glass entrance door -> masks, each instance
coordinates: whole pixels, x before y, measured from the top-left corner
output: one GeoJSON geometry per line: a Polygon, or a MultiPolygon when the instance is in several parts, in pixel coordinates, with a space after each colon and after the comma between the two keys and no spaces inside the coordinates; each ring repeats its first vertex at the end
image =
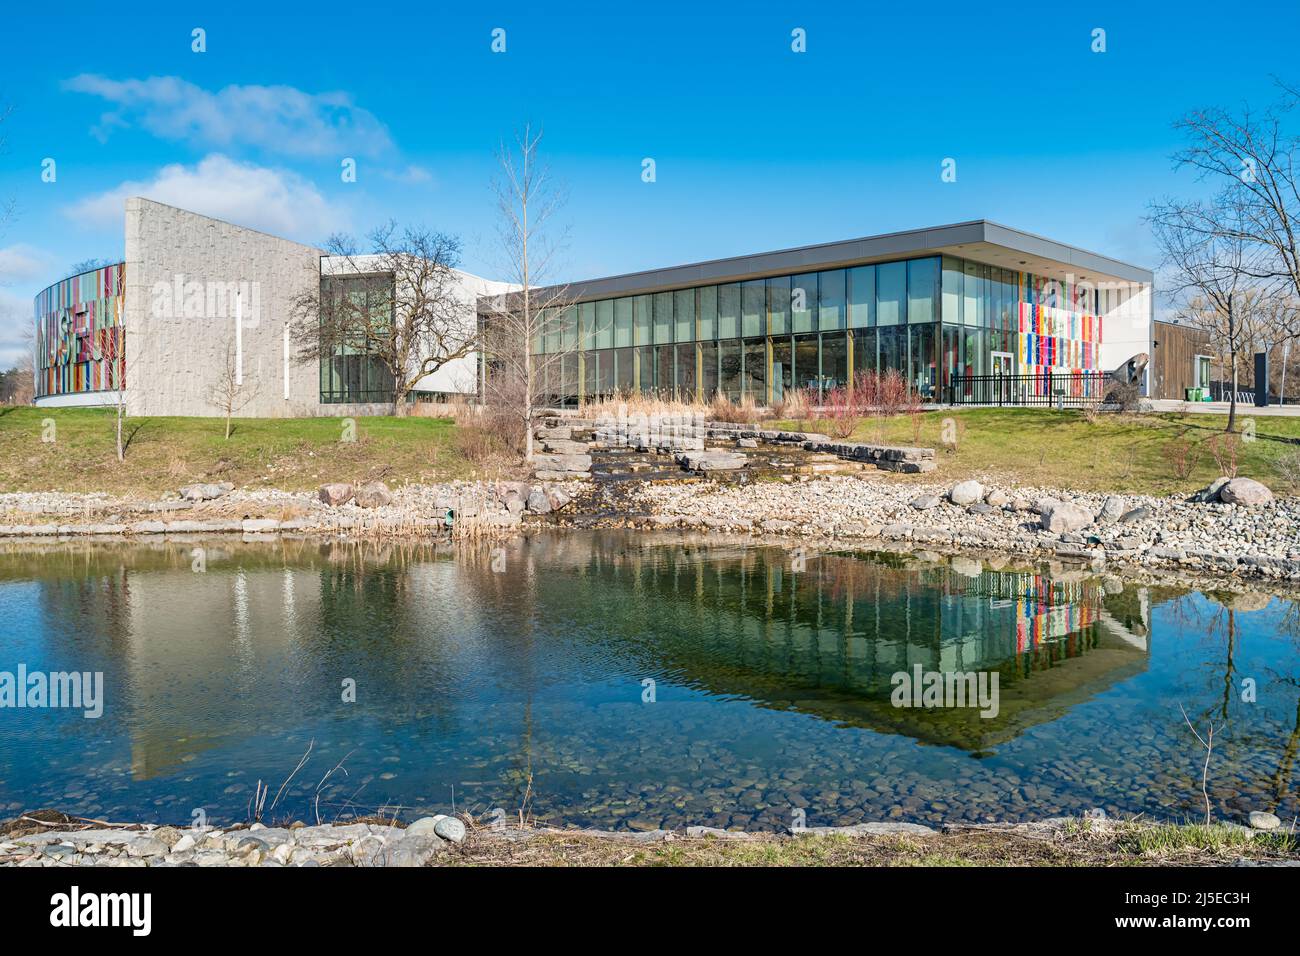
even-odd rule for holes
{"type": "Polygon", "coordinates": [[[994,399],[999,405],[1014,403],[1014,359],[1011,353],[994,351],[991,355],[991,367],[993,379],[991,383],[994,399]]]}

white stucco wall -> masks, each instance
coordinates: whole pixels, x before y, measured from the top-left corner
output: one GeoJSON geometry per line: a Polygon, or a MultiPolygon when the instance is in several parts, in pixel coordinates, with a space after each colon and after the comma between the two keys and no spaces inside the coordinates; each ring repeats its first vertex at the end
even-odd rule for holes
{"type": "Polygon", "coordinates": [[[1124,288],[1117,288],[1111,291],[1109,308],[1103,310],[1102,344],[1100,357],[1102,369],[1109,371],[1113,370],[1137,354],[1150,352],[1152,320],[1152,288],[1149,284],[1135,285],[1124,288]]]}

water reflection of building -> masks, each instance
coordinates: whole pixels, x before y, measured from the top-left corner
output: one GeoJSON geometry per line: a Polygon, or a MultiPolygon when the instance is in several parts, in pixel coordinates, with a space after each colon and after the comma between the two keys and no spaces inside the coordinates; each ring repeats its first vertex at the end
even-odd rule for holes
{"type": "Polygon", "coordinates": [[[619,619],[616,600],[608,601],[609,629],[639,656],[646,670],[718,695],[746,697],[763,706],[800,711],[839,723],[906,735],[923,742],[980,750],[1008,740],[1146,668],[1147,642],[1106,612],[1100,580],[1092,577],[984,570],[968,560],[956,567],[893,557],[877,562],[849,556],[810,556],[802,574],[793,570],[789,551],[701,549],[694,554],[663,548],[629,551],[588,570],[612,593],[650,593],[655,612],[634,622],[619,619]],[[997,717],[981,718],[975,709],[899,709],[890,704],[893,675],[920,665],[926,671],[997,671],[1001,705],[997,717]]]}

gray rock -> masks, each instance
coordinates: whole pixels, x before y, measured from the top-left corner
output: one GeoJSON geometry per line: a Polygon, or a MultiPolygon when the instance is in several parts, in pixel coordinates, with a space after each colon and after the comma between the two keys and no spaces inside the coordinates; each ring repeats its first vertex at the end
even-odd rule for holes
{"type": "Polygon", "coordinates": [[[988,492],[985,498],[986,503],[994,508],[1001,508],[1011,503],[1010,497],[1004,492],[1000,490],[995,489],[988,492]]]}
{"type": "Polygon", "coordinates": [[[1212,502],[1220,500],[1220,495],[1222,488],[1232,479],[1227,476],[1221,476],[1192,496],[1192,500],[1200,503],[1212,502]]]}
{"type": "Polygon", "coordinates": [[[463,822],[453,817],[448,816],[438,820],[434,827],[434,831],[438,837],[459,844],[466,838],[467,831],[463,822]]]}
{"type": "Polygon", "coordinates": [[[932,495],[922,495],[913,499],[910,503],[911,507],[922,512],[939,506],[941,500],[938,496],[932,495]]]}
{"type": "Polygon", "coordinates": [[[562,489],[553,487],[548,487],[545,491],[552,511],[557,511],[562,509],[568,505],[572,500],[570,495],[562,489]]]}
{"type": "Polygon", "coordinates": [[[1044,515],[1054,507],[1062,503],[1056,499],[1051,497],[1044,497],[1035,500],[1028,509],[1042,516],[1044,515]]]}
{"type": "Polygon", "coordinates": [[[1097,517],[1099,523],[1108,524],[1119,520],[1127,510],[1127,502],[1122,497],[1114,496],[1107,496],[1104,501],[1097,517]]]}
{"type": "Polygon", "coordinates": [[[1090,525],[1094,519],[1091,512],[1077,505],[1070,503],[1055,502],[1040,513],[1040,521],[1042,528],[1050,532],[1058,534],[1077,531],[1090,525]]]}
{"type": "Polygon", "coordinates": [[[1250,506],[1267,504],[1275,500],[1272,492],[1265,485],[1253,479],[1240,477],[1233,478],[1225,483],[1219,491],[1219,500],[1227,504],[1250,506]]]}
{"type": "Polygon", "coordinates": [[[318,491],[318,498],[331,507],[344,505],[354,497],[354,489],[350,483],[337,482],[322,485],[318,491]]]}
{"type": "Polygon", "coordinates": [[[978,501],[968,506],[967,511],[972,514],[981,515],[992,513],[995,508],[984,502],[978,501]]]}
{"type": "Polygon", "coordinates": [[[1281,825],[1281,821],[1279,817],[1269,812],[1255,811],[1251,811],[1248,815],[1248,822],[1250,827],[1257,830],[1277,830],[1281,825]]]}
{"type": "Polygon", "coordinates": [[[426,865],[435,857],[446,849],[446,843],[436,835],[418,835],[406,836],[387,842],[378,853],[376,865],[396,867],[421,867],[426,865]]]}
{"type": "Polygon", "coordinates": [[[526,506],[528,511],[538,514],[548,514],[551,510],[551,505],[549,497],[543,489],[539,487],[535,487],[529,493],[526,500],[526,506]]]}
{"type": "Polygon", "coordinates": [[[404,832],[405,836],[410,836],[431,835],[436,833],[436,826],[439,821],[446,819],[445,815],[438,814],[433,816],[423,817],[418,819],[408,826],[404,832]]]}
{"type": "Polygon", "coordinates": [[[590,472],[592,461],[591,454],[535,454],[533,461],[534,468],[541,471],[572,473],[580,474],[590,472]]]}
{"type": "Polygon", "coordinates": [[[383,481],[371,481],[361,486],[355,493],[355,503],[359,506],[365,508],[376,508],[391,505],[395,499],[388,487],[383,481]]]}
{"type": "Polygon", "coordinates": [[[949,500],[954,504],[960,506],[966,506],[982,500],[984,496],[984,489],[979,482],[972,480],[967,480],[955,484],[948,493],[949,500]]]}
{"type": "Polygon", "coordinates": [[[1120,524],[1129,524],[1147,519],[1151,514],[1151,509],[1146,506],[1139,506],[1126,512],[1118,519],[1120,524]]]}
{"type": "Polygon", "coordinates": [[[219,483],[200,483],[188,485],[179,489],[180,497],[187,501],[203,501],[216,499],[232,491],[234,486],[228,482],[219,483]]]}

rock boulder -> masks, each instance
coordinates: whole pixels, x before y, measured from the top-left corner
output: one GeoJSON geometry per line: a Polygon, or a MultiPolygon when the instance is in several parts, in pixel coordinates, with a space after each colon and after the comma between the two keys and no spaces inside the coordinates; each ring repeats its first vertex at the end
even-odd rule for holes
{"type": "Polygon", "coordinates": [[[1241,477],[1228,480],[1218,491],[1219,500],[1223,503],[1250,506],[1267,504],[1275,500],[1272,492],[1265,485],[1253,479],[1241,477]]]}

